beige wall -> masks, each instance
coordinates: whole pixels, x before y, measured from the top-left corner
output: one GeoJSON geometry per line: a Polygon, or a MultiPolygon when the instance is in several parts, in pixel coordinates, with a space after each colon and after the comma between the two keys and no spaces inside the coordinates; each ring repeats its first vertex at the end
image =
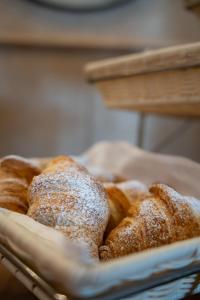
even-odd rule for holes
{"type": "Polygon", "coordinates": [[[123,138],[135,142],[137,134],[137,118],[134,114],[123,112],[109,112],[104,108],[100,98],[95,90],[87,84],[82,73],[83,67],[87,60],[98,56],[90,52],[68,51],[17,49],[9,49],[7,48],[0,51],[0,129],[1,150],[1,155],[8,153],[15,153],[28,156],[33,156],[50,155],[67,152],[72,153],[79,153],[83,151],[97,140],[107,138],[123,138]],[[123,123],[125,117],[126,121],[123,123]]]}
{"type": "MultiPolygon", "coordinates": [[[[55,155],[61,153],[70,153],[77,154],[85,150],[95,142],[102,139],[123,139],[136,144],[138,140],[139,116],[135,113],[131,113],[120,111],[108,111],[103,105],[101,97],[96,89],[86,83],[82,71],[85,63],[89,61],[122,54],[118,49],[99,51],[96,47],[102,44],[104,48],[122,45],[126,48],[148,48],[150,44],[156,45],[182,43],[186,41],[197,41],[200,36],[200,23],[192,13],[185,11],[181,0],[174,1],[170,0],[138,0],[124,6],[120,9],[93,15],[77,15],[60,12],[55,12],[35,6],[28,2],[20,0],[13,1],[9,0],[2,0],[0,4],[0,139],[0,155],[15,153],[27,156],[36,156],[55,155]],[[52,45],[57,41],[60,36],[59,42],[56,47],[38,46],[38,42],[47,41],[52,45]],[[14,46],[15,43],[21,43],[25,44],[32,41],[36,46],[14,46]],[[85,41],[85,46],[90,48],[95,45],[94,49],[84,50],[80,48],[85,41]],[[79,47],[75,50],[69,50],[68,45],[79,47]],[[9,46],[5,46],[5,42],[9,43],[9,46]],[[64,40],[66,45],[61,45],[64,40]],[[70,35],[74,39],[69,39],[70,35]],[[82,44],[78,45],[79,40],[82,44]]],[[[199,119],[191,122],[180,119],[146,116],[144,123],[143,148],[151,150],[158,150],[162,152],[184,155],[200,161],[200,141],[199,137],[200,127],[199,119]]]]}

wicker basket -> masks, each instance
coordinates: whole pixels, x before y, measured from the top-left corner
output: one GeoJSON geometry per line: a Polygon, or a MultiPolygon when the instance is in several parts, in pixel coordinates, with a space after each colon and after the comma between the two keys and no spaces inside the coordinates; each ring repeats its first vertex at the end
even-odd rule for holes
{"type": "MultiPolygon", "coordinates": [[[[2,263],[28,288],[41,300],[66,299],[63,295],[67,295],[68,299],[105,299],[164,299],[176,300],[200,292],[199,278],[200,268],[200,238],[196,238],[131,255],[105,263],[90,265],[84,256],[78,255],[79,249],[58,232],[38,223],[26,216],[18,214],[2,209],[0,213],[0,250],[2,263]]],[[[200,198],[199,178],[200,174],[200,165],[184,158],[148,153],[125,143],[100,143],[76,160],[89,167],[107,168],[108,171],[116,173],[140,180],[147,184],[160,180],[165,183],[172,183],[178,191],[200,198]]]]}

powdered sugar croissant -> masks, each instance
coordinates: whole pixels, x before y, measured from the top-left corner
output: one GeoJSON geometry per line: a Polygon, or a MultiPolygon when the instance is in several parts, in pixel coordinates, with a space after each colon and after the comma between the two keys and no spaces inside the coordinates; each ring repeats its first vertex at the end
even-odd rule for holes
{"type": "Polygon", "coordinates": [[[114,229],[110,233],[105,242],[105,246],[100,247],[100,255],[103,260],[111,259],[150,248],[155,247],[198,236],[200,235],[200,200],[190,197],[184,197],[171,188],[163,184],[155,184],[150,189],[151,194],[145,198],[136,201],[132,204],[127,217],[123,219],[121,223],[114,229]]]}
{"type": "Polygon", "coordinates": [[[27,193],[28,187],[31,181],[34,176],[39,174],[41,171],[28,160],[18,156],[11,155],[3,157],[0,161],[0,207],[6,208],[20,213],[26,213],[28,208],[27,193]]]}
{"type": "Polygon", "coordinates": [[[103,236],[109,216],[109,211],[107,195],[102,185],[96,181],[94,177],[89,174],[85,168],[79,165],[69,157],[62,156],[52,160],[45,170],[38,176],[34,178],[29,188],[29,193],[28,197],[30,206],[28,212],[28,216],[45,225],[50,226],[64,233],[67,237],[76,242],[84,244],[92,258],[98,258],[98,247],[102,242],[103,236]]]}

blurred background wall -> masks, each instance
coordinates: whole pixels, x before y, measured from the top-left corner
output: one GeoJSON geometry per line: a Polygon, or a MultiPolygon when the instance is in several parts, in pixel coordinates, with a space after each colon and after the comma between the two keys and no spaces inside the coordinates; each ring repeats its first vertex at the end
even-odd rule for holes
{"type": "Polygon", "coordinates": [[[27,156],[46,156],[64,153],[77,154],[82,152],[99,140],[126,140],[131,143],[140,145],[145,149],[187,156],[200,162],[200,121],[196,119],[180,119],[147,115],[141,118],[138,113],[119,111],[109,111],[104,107],[101,96],[95,88],[86,82],[83,71],[85,64],[90,61],[166,46],[198,41],[200,37],[200,21],[190,11],[186,11],[183,0],[135,0],[129,1],[123,5],[106,11],[81,14],[50,9],[36,4],[32,1],[20,0],[1,0],[0,5],[0,156],[12,153],[27,156]]]}

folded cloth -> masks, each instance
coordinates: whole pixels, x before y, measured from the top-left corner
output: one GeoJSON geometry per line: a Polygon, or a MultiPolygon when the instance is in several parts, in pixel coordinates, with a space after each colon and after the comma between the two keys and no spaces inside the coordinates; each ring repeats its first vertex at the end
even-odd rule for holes
{"type": "Polygon", "coordinates": [[[79,157],[77,157],[77,160],[88,168],[94,168],[104,170],[112,174],[116,174],[124,178],[137,180],[147,185],[151,185],[155,183],[163,183],[170,186],[182,194],[195,197],[199,199],[200,195],[199,179],[200,177],[200,164],[189,159],[177,156],[153,153],[142,150],[137,147],[127,143],[128,142],[101,142],[96,144],[85,153],[79,157]]]}

